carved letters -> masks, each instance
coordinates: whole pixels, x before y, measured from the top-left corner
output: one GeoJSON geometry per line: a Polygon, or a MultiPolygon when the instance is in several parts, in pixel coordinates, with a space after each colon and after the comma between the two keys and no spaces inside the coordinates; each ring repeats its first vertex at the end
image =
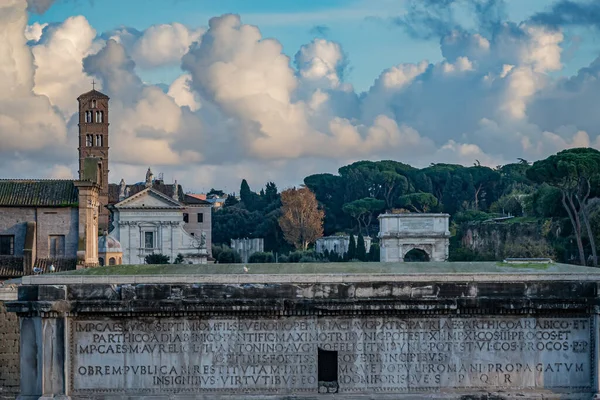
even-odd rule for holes
{"type": "Polygon", "coordinates": [[[337,383],[340,393],[370,391],[394,393],[449,388],[484,388],[488,390],[540,388],[567,388],[571,391],[590,390],[592,382],[591,320],[587,318],[457,317],[419,318],[394,318],[291,317],[280,319],[123,319],[73,320],[71,324],[70,374],[73,393],[82,393],[110,388],[111,392],[160,393],[173,391],[202,392],[261,392],[286,393],[319,391],[319,350],[337,352],[337,383]]]}

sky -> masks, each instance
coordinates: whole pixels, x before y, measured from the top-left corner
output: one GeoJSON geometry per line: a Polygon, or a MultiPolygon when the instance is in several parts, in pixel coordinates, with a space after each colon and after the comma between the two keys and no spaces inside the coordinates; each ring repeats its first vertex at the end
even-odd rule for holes
{"type": "Polygon", "coordinates": [[[523,158],[533,162],[566,148],[588,146],[599,148],[600,60],[600,3],[586,0],[220,0],[1,0],[0,11],[0,178],[75,178],[77,174],[77,97],[98,81],[97,89],[110,96],[110,182],[143,180],[148,166],[168,182],[176,180],[189,192],[204,192],[214,187],[235,193],[244,177],[256,192],[270,180],[282,188],[301,184],[304,177],[316,173],[336,173],[338,168],[354,161],[392,159],[420,167],[439,162],[496,166],[523,158]]]}

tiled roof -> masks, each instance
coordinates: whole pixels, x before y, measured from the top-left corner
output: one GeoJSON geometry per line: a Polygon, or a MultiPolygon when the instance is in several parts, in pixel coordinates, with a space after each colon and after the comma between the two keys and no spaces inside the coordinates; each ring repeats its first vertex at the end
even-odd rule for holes
{"type": "Polygon", "coordinates": [[[206,194],[194,194],[190,193],[185,196],[190,196],[195,198],[198,199],[202,200],[206,200],[207,198],[206,194]]]}
{"type": "Polygon", "coordinates": [[[206,200],[199,198],[198,195],[186,194],[185,195],[183,201],[184,204],[191,205],[210,205],[211,203],[206,200]]]}
{"type": "MultiPolygon", "coordinates": [[[[167,196],[172,198],[175,188],[174,184],[164,184],[164,182],[158,180],[154,180],[152,188],[162,193],[167,196]]],[[[119,202],[120,186],[119,184],[109,184],[108,195],[109,200],[109,204],[115,204],[119,202]]],[[[138,183],[125,186],[129,189],[129,196],[132,196],[146,189],[145,183],[138,183]]],[[[180,184],[178,186],[178,201],[181,201],[183,198],[183,191],[180,184]]]]}
{"type": "Polygon", "coordinates": [[[80,95],[78,98],[78,100],[85,97],[91,97],[104,98],[108,99],[110,98],[106,95],[96,90],[92,90],[90,91],[80,95]]]}
{"type": "Polygon", "coordinates": [[[4,180],[0,179],[0,206],[13,206],[30,207],[34,206],[53,207],[70,207],[77,206],[78,202],[78,193],[73,180],[4,180]]]}

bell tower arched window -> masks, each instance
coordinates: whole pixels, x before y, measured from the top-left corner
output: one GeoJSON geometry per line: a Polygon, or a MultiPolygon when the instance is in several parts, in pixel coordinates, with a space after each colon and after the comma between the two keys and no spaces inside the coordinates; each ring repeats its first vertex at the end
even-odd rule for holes
{"type": "Polygon", "coordinates": [[[92,111],[86,111],[85,114],[85,122],[87,123],[91,123],[92,121],[92,111]]]}
{"type": "Polygon", "coordinates": [[[89,134],[87,134],[86,137],[86,147],[92,147],[93,145],[93,135],[89,134]]]}
{"type": "Polygon", "coordinates": [[[101,139],[103,139],[102,135],[96,135],[96,146],[98,147],[102,147],[103,145],[103,140],[101,139]]]}
{"type": "Polygon", "coordinates": [[[97,104],[96,106],[96,100],[92,100],[92,108],[96,108],[97,104]]]}

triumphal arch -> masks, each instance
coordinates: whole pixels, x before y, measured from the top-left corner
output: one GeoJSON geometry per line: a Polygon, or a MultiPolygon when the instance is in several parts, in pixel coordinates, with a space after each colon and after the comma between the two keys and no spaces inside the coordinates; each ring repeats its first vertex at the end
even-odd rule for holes
{"type": "Polygon", "coordinates": [[[448,257],[449,239],[450,235],[449,228],[449,214],[417,213],[387,213],[379,216],[380,228],[379,236],[380,240],[380,261],[387,262],[408,261],[413,254],[423,261],[446,261],[448,257]]]}

